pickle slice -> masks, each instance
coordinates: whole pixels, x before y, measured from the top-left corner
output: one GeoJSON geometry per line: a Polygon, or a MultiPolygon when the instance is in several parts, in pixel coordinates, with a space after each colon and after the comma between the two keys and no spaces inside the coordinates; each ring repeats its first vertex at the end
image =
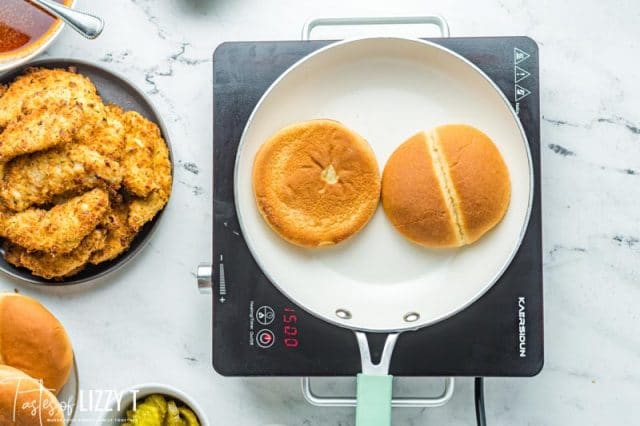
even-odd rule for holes
{"type": "Polygon", "coordinates": [[[194,412],[190,409],[186,407],[182,406],[184,407],[179,407],[179,411],[182,418],[185,422],[186,426],[200,426],[200,424],[197,417],[194,412]]]}

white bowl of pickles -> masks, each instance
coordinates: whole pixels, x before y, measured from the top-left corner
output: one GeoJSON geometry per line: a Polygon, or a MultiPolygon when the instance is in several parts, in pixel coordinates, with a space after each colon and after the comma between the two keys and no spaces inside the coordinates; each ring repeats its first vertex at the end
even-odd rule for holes
{"type": "Polygon", "coordinates": [[[116,425],[129,426],[209,426],[209,422],[200,406],[190,397],[183,392],[168,385],[150,383],[133,386],[118,393],[118,397],[111,400],[97,422],[97,426],[112,426],[116,425]]]}

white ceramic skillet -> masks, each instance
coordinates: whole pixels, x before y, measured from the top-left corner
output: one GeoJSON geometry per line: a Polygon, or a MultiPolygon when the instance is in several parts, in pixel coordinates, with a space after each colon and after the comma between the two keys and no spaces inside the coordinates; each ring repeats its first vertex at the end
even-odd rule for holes
{"type": "Polygon", "coordinates": [[[533,190],[532,164],[526,136],[510,104],[496,85],[477,67],[461,56],[436,44],[421,40],[397,38],[365,38],[334,43],[311,54],[294,65],[275,81],[256,106],[245,128],[237,154],[235,170],[235,201],[242,232],[253,255],[263,271],[275,286],[299,306],[320,319],[356,331],[364,372],[358,376],[358,405],[356,417],[358,426],[390,425],[391,378],[388,374],[388,364],[398,334],[434,324],[466,308],[486,292],[504,272],[519,247],[529,219],[533,190]],[[302,249],[286,242],[274,234],[259,215],[252,191],[252,165],[259,147],[274,132],[288,124],[316,118],[336,119],[364,136],[372,146],[381,168],[399,144],[418,131],[447,123],[468,123],[482,130],[494,140],[509,167],[512,189],[510,206],[502,222],[478,242],[465,248],[446,250],[429,250],[407,241],[394,230],[380,207],[370,223],[358,234],[337,246],[318,249],[302,249]],[[382,360],[377,366],[371,363],[365,332],[389,333],[382,360]]]}

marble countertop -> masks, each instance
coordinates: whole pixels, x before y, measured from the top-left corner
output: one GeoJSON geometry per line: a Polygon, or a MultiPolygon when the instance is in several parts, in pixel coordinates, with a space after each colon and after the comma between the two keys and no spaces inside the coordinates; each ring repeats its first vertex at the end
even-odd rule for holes
{"type": "MultiPolygon", "coordinates": [[[[99,40],[88,42],[67,28],[46,54],[96,61],[127,76],[150,96],[168,124],[176,159],[174,194],[159,230],[141,256],[114,276],[94,285],[66,289],[32,288],[0,275],[0,291],[18,291],[41,299],[64,322],[76,347],[82,389],[118,389],[140,382],[163,382],[185,390],[203,406],[212,425],[351,425],[355,417],[352,409],[313,408],[302,399],[297,379],[229,379],[214,373],[210,364],[210,300],[197,292],[194,275],[196,264],[211,258],[211,79],[211,53],[222,41],[296,39],[304,22],[311,16],[334,16],[440,14],[448,18],[453,36],[496,35],[527,35],[539,42],[541,70],[545,308],[545,366],[541,374],[531,379],[489,379],[485,382],[488,425],[574,425],[635,424],[640,416],[640,253],[640,98],[639,33],[640,4],[635,0],[550,2],[533,0],[465,2],[408,0],[401,2],[323,0],[123,0],[101,1],[78,0],[78,7],[103,16],[108,24],[99,40]]],[[[394,425],[474,425],[472,380],[461,379],[451,403],[438,409],[394,409],[394,425]]],[[[408,380],[399,382],[398,391],[418,392],[434,388],[433,380],[408,380]]],[[[405,35],[435,35],[430,29],[403,29],[405,35]]],[[[350,389],[353,383],[340,381],[339,386],[350,389]]],[[[81,419],[91,419],[92,413],[79,413],[81,419]]]]}

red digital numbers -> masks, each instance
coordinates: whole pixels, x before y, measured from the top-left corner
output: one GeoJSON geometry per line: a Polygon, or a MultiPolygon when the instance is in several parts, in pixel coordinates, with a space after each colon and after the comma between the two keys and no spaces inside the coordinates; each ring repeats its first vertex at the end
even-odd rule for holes
{"type": "Polygon", "coordinates": [[[298,339],[294,338],[285,338],[284,341],[285,346],[288,348],[296,348],[299,346],[299,342],[298,339]]]}
{"type": "Polygon", "coordinates": [[[285,308],[282,318],[285,325],[283,331],[285,336],[283,340],[286,347],[291,348],[295,348],[299,346],[299,342],[297,338],[298,332],[297,326],[295,325],[297,322],[297,316],[294,309],[289,308],[285,308]]]}
{"type": "Polygon", "coordinates": [[[286,313],[284,314],[283,315],[283,322],[286,324],[296,323],[297,321],[297,316],[294,314],[290,314],[286,313]]]}

